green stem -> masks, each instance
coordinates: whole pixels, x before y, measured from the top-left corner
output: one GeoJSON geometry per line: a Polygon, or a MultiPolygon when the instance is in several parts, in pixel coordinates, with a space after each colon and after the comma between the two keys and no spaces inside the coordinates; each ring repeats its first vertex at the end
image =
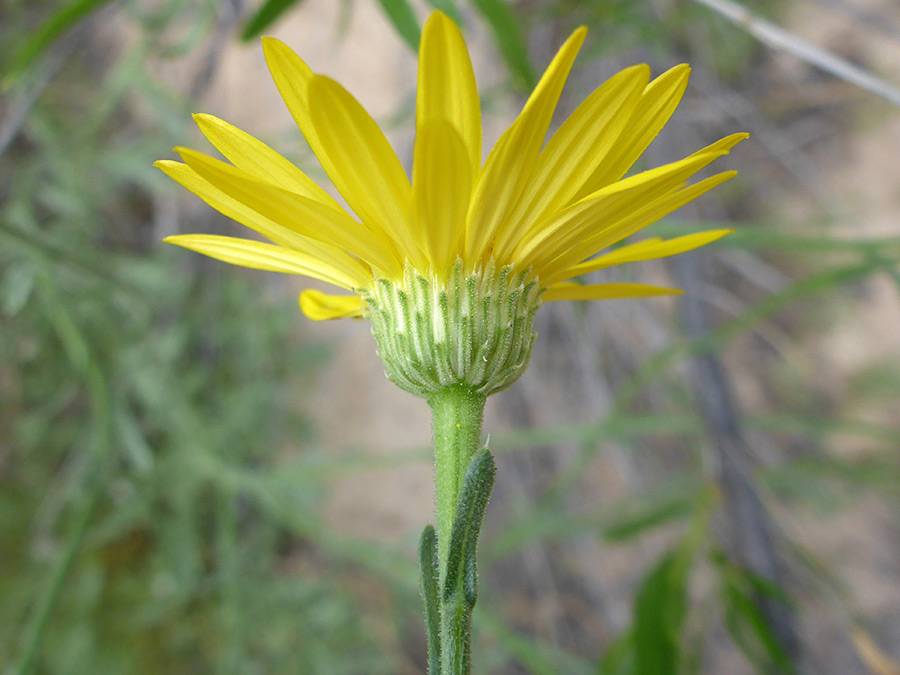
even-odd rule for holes
{"type": "MultiPolygon", "coordinates": [[[[428,399],[433,415],[436,499],[439,573],[439,588],[445,588],[450,536],[466,470],[473,456],[480,446],[480,439],[486,396],[461,386],[444,389],[428,399]]],[[[441,617],[441,675],[469,675],[469,668],[471,608],[464,607],[462,592],[455,594],[451,602],[442,604],[441,617]]]]}
{"type": "Polygon", "coordinates": [[[438,546],[439,556],[439,579],[442,586],[445,580],[447,555],[452,524],[467,467],[474,453],[479,449],[483,414],[486,397],[460,386],[445,389],[433,395],[428,401],[433,413],[434,451],[438,546]]]}

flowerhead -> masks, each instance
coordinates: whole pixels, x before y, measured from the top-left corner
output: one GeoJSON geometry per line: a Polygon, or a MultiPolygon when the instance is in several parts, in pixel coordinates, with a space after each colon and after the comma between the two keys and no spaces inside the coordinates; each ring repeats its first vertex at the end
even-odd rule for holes
{"type": "Polygon", "coordinates": [[[522,373],[531,350],[533,313],[545,301],[606,299],[679,293],[673,289],[622,283],[582,285],[573,279],[589,272],[624,263],[664,257],[690,250],[723,237],[729,230],[705,231],[669,240],[650,239],[602,252],[733,176],[732,170],[691,183],[686,181],[748,136],[735,133],[677,162],[624,177],[676,109],[687,85],[689,66],[679,65],[651,80],[646,64],[625,69],[596,88],[545,143],[553,111],[587,30],[577,29],[557,52],[519,115],[483,160],[480,103],[470,59],[459,29],[446,15],[435,11],[426,23],[420,43],[415,138],[411,179],[376,123],[340,84],[312,70],[284,44],[270,37],[262,40],[266,59],[278,89],[308,143],[352,214],[286,158],[238,128],[209,115],[194,116],[202,132],[230,164],[186,148],[177,148],[184,162],[160,161],[156,166],[217,210],[264,236],[269,242],[213,235],[177,235],[165,240],[235,265],[311,277],[345,290],[341,295],[308,290],[300,295],[301,311],[314,320],[362,316],[369,318],[390,378],[408,390],[424,396],[438,388],[459,383],[486,394],[506,387],[522,373]]]}

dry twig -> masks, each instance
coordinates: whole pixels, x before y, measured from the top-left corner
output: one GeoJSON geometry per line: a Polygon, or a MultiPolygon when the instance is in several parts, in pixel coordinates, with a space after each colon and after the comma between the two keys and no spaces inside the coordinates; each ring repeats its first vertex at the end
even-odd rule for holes
{"type": "Polygon", "coordinates": [[[695,0],[725,17],[770,48],[782,50],[841,79],[882,98],[900,108],[900,89],[843,58],[779,27],[755,15],[741,5],[731,0],[695,0]]]}

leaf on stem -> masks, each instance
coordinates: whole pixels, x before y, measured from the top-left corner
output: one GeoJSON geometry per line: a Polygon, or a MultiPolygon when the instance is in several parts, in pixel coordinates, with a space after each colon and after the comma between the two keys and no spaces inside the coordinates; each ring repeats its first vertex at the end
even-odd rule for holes
{"type": "Polygon", "coordinates": [[[425,607],[425,611],[428,657],[428,675],[440,675],[441,671],[440,614],[438,600],[438,549],[436,532],[433,525],[429,524],[424,528],[420,541],[418,554],[419,562],[420,585],[425,607]]]}
{"type": "Polygon", "coordinates": [[[476,555],[477,542],[485,510],[493,487],[496,468],[491,452],[485,447],[474,456],[467,468],[451,531],[446,572],[443,591],[443,602],[449,602],[462,582],[465,600],[469,607],[474,607],[477,597],[477,578],[476,555]]]}

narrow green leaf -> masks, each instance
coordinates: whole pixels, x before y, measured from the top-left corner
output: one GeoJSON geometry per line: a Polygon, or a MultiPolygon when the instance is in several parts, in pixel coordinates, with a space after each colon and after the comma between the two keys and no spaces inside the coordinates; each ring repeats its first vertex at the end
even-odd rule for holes
{"type": "Polygon", "coordinates": [[[407,0],[378,0],[388,17],[400,36],[414,51],[418,51],[419,39],[421,29],[411,6],[407,0]]]}
{"type": "Polygon", "coordinates": [[[872,365],[864,367],[859,373],[855,375],[851,384],[853,394],[857,396],[875,400],[879,400],[885,397],[900,397],[900,366],[891,359],[891,363],[880,361],[872,365]]]}
{"type": "MultiPolygon", "coordinates": [[[[820,415],[807,416],[784,414],[770,414],[746,418],[746,426],[774,433],[783,433],[802,434],[812,438],[820,438],[832,435],[853,436],[870,441],[883,441],[895,448],[900,442],[900,431],[888,424],[879,424],[857,419],[839,419],[832,416],[820,415]]],[[[887,364],[882,364],[881,368],[888,368],[887,364]]]]}
{"type": "Polygon", "coordinates": [[[682,630],[686,614],[687,600],[687,578],[688,564],[675,553],[667,553],[645,578],[635,600],[633,636],[635,655],[635,673],[642,675],[677,675],[679,668],[682,630]]]}
{"type": "Polygon", "coordinates": [[[760,474],[768,488],[780,494],[807,498],[820,507],[833,507],[837,500],[843,500],[843,489],[848,487],[854,490],[877,490],[893,497],[900,493],[900,464],[895,457],[886,454],[881,457],[874,457],[851,461],[839,460],[828,457],[803,457],[766,470],[760,474]]]}
{"type": "MultiPolygon", "coordinates": [[[[783,223],[773,224],[763,222],[745,221],[729,224],[735,229],[733,233],[711,245],[717,248],[732,248],[756,250],[784,250],[817,256],[823,253],[876,253],[895,260],[900,256],[900,237],[895,236],[879,237],[861,237],[853,239],[833,235],[818,223],[796,222],[787,227],[783,223]]],[[[710,228],[712,223],[706,222],[668,218],[650,226],[644,231],[648,235],[666,237],[678,236],[710,228]]]]}
{"type": "Polygon", "coordinates": [[[474,606],[477,595],[477,578],[476,557],[477,541],[485,511],[493,486],[496,469],[491,452],[485,448],[478,452],[468,465],[451,531],[443,593],[443,601],[448,603],[456,592],[460,582],[464,584],[465,599],[470,608],[474,606]]]}
{"type": "Polygon", "coordinates": [[[65,31],[110,1],[111,0],[78,0],[60,8],[29,37],[23,43],[13,56],[3,75],[3,89],[8,88],[20,77],[37,57],[45,50],[65,31]]]}
{"type": "Polygon", "coordinates": [[[792,600],[785,589],[779,584],[752,571],[747,569],[743,569],[744,578],[746,582],[756,595],[760,597],[775,600],[789,606],[793,604],[792,600]]]}
{"type": "Polygon", "coordinates": [[[768,581],[761,583],[759,576],[729,563],[720,556],[721,587],[720,592],[725,612],[725,620],[729,633],[736,644],[750,661],[762,672],[783,673],[792,674],[796,672],[790,657],[783,648],[758,603],[758,598],[764,596],[771,599],[780,600],[786,598],[783,590],[768,581]]]}
{"type": "Polygon", "coordinates": [[[427,0],[429,6],[436,10],[446,13],[461,29],[463,25],[462,17],[458,9],[454,0],[427,0]]]}
{"type": "Polygon", "coordinates": [[[154,453],[133,415],[123,405],[116,403],[113,412],[113,421],[116,433],[124,455],[131,465],[136,473],[140,475],[145,475],[153,469],[154,463],[154,453]]]}
{"type": "Polygon", "coordinates": [[[271,25],[288,9],[295,5],[299,5],[304,0],[266,0],[245,24],[241,36],[241,41],[248,41],[258,36],[271,25]]]}
{"type": "Polygon", "coordinates": [[[622,633],[610,644],[598,662],[597,675],[634,675],[634,641],[632,632],[630,630],[622,633]]]}
{"type": "Polygon", "coordinates": [[[489,560],[499,559],[536,541],[546,538],[561,540],[589,533],[606,539],[609,534],[612,541],[621,541],[627,538],[630,529],[650,528],[668,521],[653,514],[658,511],[669,511],[672,519],[685,517],[705,495],[712,494],[715,489],[714,485],[680,473],[673,473],[668,476],[664,484],[657,485],[645,494],[624,497],[603,505],[590,511],[571,513],[550,502],[537,506],[506,525],[503,531],[484,544],[483,556],[489,560]]]}
{"type": "Polygon", "coordinates": [[[547,643],[532,635],[522,635],[509,628],[509,621],[500,618],[487,610],[480,612],[475,625],[482,629],[522,667],[523,671],[533,675],[592,675],[595,671],[595,665],[582,658],[564,650],[558,646],[547,643]]]}
{"type": "Polygon", "coordinates": [[[603,529],[602,536],[607,542],[621,542],[632,538],[648,530],[688,515],[692,512],[696,499],[695,495],[674,493],[661,500],[648,499],[642,501],[634,512],[622,514],[621,518],[609,526],[603,529]]]}
{"type": "Polygon", "coordinates": [[[895,258],[900,254],[900,237],[871,237],[855,239],[849,239],[833,236],[796,234],[785,232],[784,228],[766,227],[755,227],[747,230],[739,229],[714,245],[725,247],[733,247],[754,250],[786,250],[803,254],[817,255],[830,252],[839,253],[852,252],[857,253],[876,252],[895,258]]]}
{"type": "Polygon", "coordinates": [[[529,90],[535,86],[536,79],[520,28],[511,9],[501,0],[473,0],[473,4],[488,22],[497,40],[498,47],[505,61],[517,80],[517,84],[524,89],[529,90]]]}
{"type": "Polygon", "coordinates": [[[713,352],[720,349],[732,339],[746,333],[757,325],[796,301],[825,292],[834,293],[837,286],[857,281],[885,269],[882,262],[866,262],[840,265],[792,282],[778,292],[753,305],[748,309],[720,325],[717,329],[699,338],[680,341],[647,358],[630,378],[619,386],[616,401],[617,407],[624,408],[643,391],[644,387],[674,362],[685,357],[713,352]]]}
{"type": "Polygon", "coordinates": [[[418,551],[419,561],[420,587],[425,608],[428,660],[428,675],[441,675],[440,612],[438,596],[438,548],[436,532],[433,526],[429,524],[423,530],[418,551]]]}
{"type": "Polygon", "coordinates": [[[0,311],[7,317],[12,318],[22,310],[32,295],[35,285],[35,273],[31,265],[23,262],[10,264],[0,281],[0,311]]]}

